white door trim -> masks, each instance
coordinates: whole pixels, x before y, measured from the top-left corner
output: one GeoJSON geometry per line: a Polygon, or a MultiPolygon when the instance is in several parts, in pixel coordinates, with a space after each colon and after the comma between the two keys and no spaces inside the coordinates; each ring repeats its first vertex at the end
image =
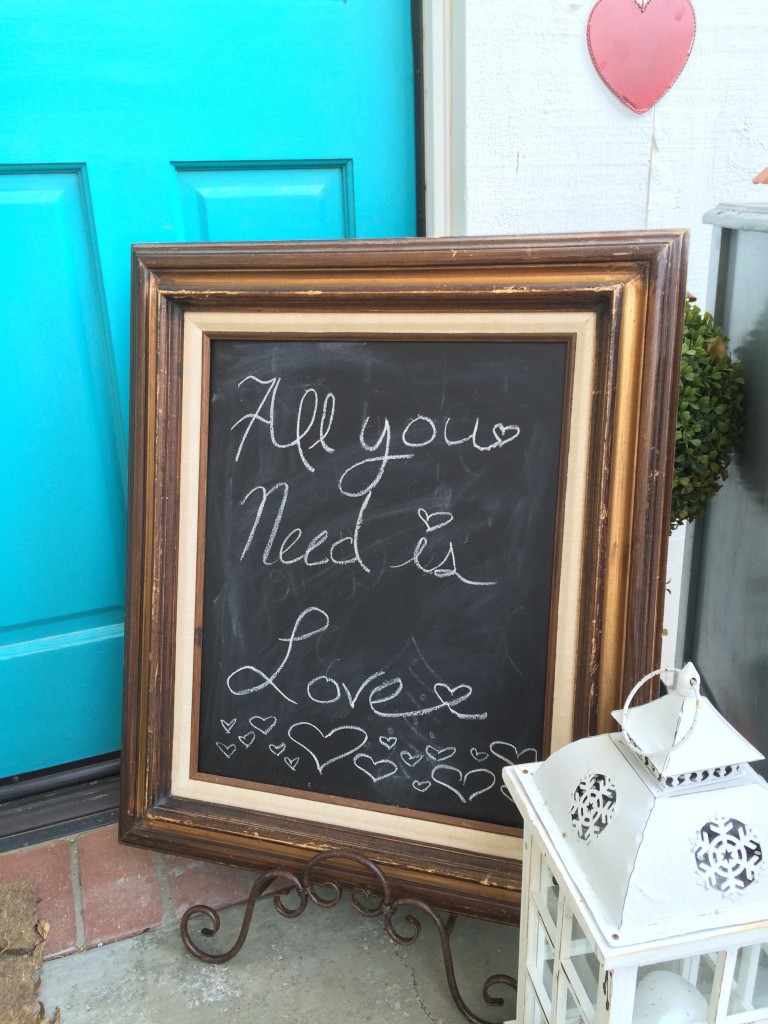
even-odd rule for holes
{"type": "Polygon", "coordinates": [[[424,94],[426,214],[426,232],[428,236],[463,235],[466,230],[466,0],[423,0],[424,94]]]}

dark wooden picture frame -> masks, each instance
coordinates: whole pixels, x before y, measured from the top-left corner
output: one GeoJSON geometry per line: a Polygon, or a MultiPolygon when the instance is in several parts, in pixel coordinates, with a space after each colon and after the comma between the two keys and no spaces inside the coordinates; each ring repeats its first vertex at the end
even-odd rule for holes
{"type": "MultiPolygon", "coordinates": [[[[537,757],[573,739],[611,728],[609,714],[636,679],[655,666],[659,655],[687,241],[685,232],[353,242],[136,246],[133,255],[133,320],[129,550],[121,820],[122,841],[255,869],[300,868],[321,850],[346,850],[381,864],[398,893],[449,911],[509,920],[519,899],[521,832],[512,825],[471,816],[473,792],[457,792],[473,772],[501,771],[505,758],[480,766],[488,751],[471,750],[479,764],[443,769],[430,764],[431,777],[463,801],[458,813],[420,809],[399,798],[380,802],[349,795],[329,771],[323,792],[211,769],[198,764],[201,732],[201,678],[207,631],[203,615],[208,487],[211,410],[211,352],[233,342],[266,343],[280,357],[286,345],[316,346],[345,339],[355,344],[458,343],[467,367],[483,368],[472,356],[472,344],[525,341],[533,353],[555,340],[564,352],[562,413],[551,543],[552,566],[540,693],[544,717],[537,757]],[[456,772],[447,788],[440,770],[456,772]]],[[[341,880],[355,885],[364,877],[355,861],[341,866],[341,880]]],[[[365,765],[384,764],[385,749],[374,748],[365,765]]],[[[220,745],[226,756],[239,748],[234,738],[220,745]]],[[[243,748],[254,742],[250,731],[240,737],[243,748]]]]}

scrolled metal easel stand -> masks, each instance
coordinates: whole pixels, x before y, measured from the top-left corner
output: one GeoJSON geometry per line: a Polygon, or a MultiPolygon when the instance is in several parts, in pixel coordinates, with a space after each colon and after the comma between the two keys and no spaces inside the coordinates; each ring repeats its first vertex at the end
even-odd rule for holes
{"type": "MultiPolygon", "coordinates": [[[[373,905],[365,906],[360,897],[373,898],[365,889],[357,888],[351,889],[351,901],[356,911],[367,918],[382,917],[385,930],[390,939],[400,946],[411,946],[421,933],[421,923],[409,913],[404,918],[411,931],[402,935],[394,925],[394,916],[401,909],[415,909],[425,914],[434,924],[440,940],[448,985],[454,1002],[460,1012],[470,1024],[492,1024],[472,1013],[460,995],[456,981],[450,944],[450,938],[457,915],[450,915],[445,922],[435,910],[422,900],[393,897],[389,883],[380,868],[367,858],[351,852],[331,851],[317,854],[309,863],[301,876],[289,871],[280,870],[261,874],[251,888],[239,934],[233,946],[223,953],[209,953],[196,944],[189,932],[189,922],[195,916],[205,916],[211,924],[200,932],[204,937],[211,937],[219,931],[220,915],[210,907],[199,905],[188,908],[181,921],[181,935],[186,948],[195,956],[206,963],[217,964],[228,962],[240,951],[248,934],[257,900],[266,893],[279,889],[273,900],[274,908],[285,918],[298,918],[310,903],[321,908],[337,906],[344,891],[339,883],[324,878],[316,881],[312,879],[313,870],[331,860],[341,859],[354,862],[373,874],[381,894],[373,905]],[[284,897],[294,892],[299,898],[298,907],[292,908],[283,902],[284,897]],[[331,895],[324,897],[318,892],[318,888],[331,889],[331,895]]],[[[509,975],[497,974],[489,977],[483,987],[484,1000],[488,1006],[504,1006],[504,1000],[487,994],[491,986],[502,983],[516,989],[516,981],[509,975]]]]}

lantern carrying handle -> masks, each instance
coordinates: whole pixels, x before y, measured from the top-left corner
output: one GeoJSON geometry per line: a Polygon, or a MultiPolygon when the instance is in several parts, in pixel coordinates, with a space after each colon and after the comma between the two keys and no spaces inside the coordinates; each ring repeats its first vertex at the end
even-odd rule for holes
{"type": "Polygon", "coordinates": [[[633,747],[648,758],[656,758],[666,756],[679,747],[690,737],[696,724],[701,706],[700,686],[698,674],[692,664],[688,663],[682,670],[675,670],[675,690],[686,698],[695,697],[695,705],[693,717],[685,733],[667,748],[653,752],[645,751],[639,743],[634,740],[628,732],[626,727],[628,714],[631,702],[636,694],[644,684],[657,675],[661,676],[667,670],[659,668],[653,670],[642,677],[633,687],[627,697],[623,706],[621,724],[622,736],[629,746],[633,747]]]}

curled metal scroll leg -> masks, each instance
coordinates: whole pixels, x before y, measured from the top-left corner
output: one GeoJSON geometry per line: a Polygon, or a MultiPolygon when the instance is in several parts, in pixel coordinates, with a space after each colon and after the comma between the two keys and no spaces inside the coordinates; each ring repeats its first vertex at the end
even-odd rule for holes
{"type": "MultiPolygon", "coordinates": [[[[456,979],[450,940],[457,918],[453,914],[444,922],[437,912],[423,901],[402,899],[394,901],[392,905],[384,908],[385,928],[389,937],[399,945],[410,945],[419,934],[419,924],[412,915],[406,915],[405,919],[412,928],[411,934],[403,935],[397,931],[393,921],[394,913],[399,909],[412,908],[423,912],[434,923],[441,944],[446,978],[451,996],[458,1010],[470,1024],[492,1024],[471,1011],[461,996],[456,979]]],[[[517,984],[515,979],[506,974],[494,974],[486,980],[483,987],[483,997],[488,1006],[504,1006],[504,999],[488,995],[490,987],[497,984],[504,984],[516,990],[517,984]]]]}
{"type": "Polygon", "coordinates": [[[249,931],[256,901],[262,896],[278,891],[274,901],[280,900],[279,893],[295,888],[299,893],[300,898],[299,913],[303,910],[307,902],[307,897],[301,893],[301,882],[296,875],[286,872],[273,872],[260,875],[255,881],[250,891],[238,937],[230,949],[219,953],[208,952],[193,939],[189,930],[189,924],[192,918],[203,917],[208,918],[209,926],[201,929],[201,935],[207,938],[215,936],[220,926],[220,917],[217,911],[208,906],[198,905],[189,908],[182,917],[180,928],[182,940],[187,949],[197,958],[207,963],[220,964],[229,961],[241,950],[249,931]]]}
{"type": "MultiPolygon", "coordinates": [[[[399,910],[418,910],[431,920],[437,931],[441,946],[447,982],[453,1000],[460,1013],[471,1024],[492,1024],[472,1012],[462,998],[456,980],[450,941],[457,919],[456,914],[450,914],[445,920],[427,903],[414,899],[393,899],[390,884],[381,869],[367,858],[353,852],[325,851],[315,856],[307,865],[301,877],[289,871],[278,871],[262,874],[254,882],[247,901],[239,934],[232,946],[223,952],[208,952],[190,935],[189,922],[196,917],[208,918],[208,926],[201,929],[200,935],[208,939],[215,936],[220,926],[220,917],[214,909],[201,905],[190,907],[181,920],[181,935],[186,948],[195,956],[206,963],[219,964],[229,961],[240,951],[249,932],[256,902],[261,897],[272,896],[275,909],[284,917],[295,918],[302,914],[310,902],[321,909],[337,905],[342,895],[342,886],[325,875],[318,879],[313,877],[313,871],[336,859],[351,861],[373,875],[375,895],[362,888],[351,890],[352,905],[357,912],[367,917],[382,917],[386,934],[399,946],[411,946],[421,934],[421,924],[417,918],[406,912],[402,920],[408,929],[400,931],[393,920],[399,910]],[[295,907],[285,903],[284,897],[292,892],[299,900],[295,907]]],[[[504,1006],[504,999],[488,995],[490,987],[499,983],[516,989],[516,981],[510,975],[496,974],[486,979],[483,989],[483,998],[488,1006],[504,1006]]]]}

